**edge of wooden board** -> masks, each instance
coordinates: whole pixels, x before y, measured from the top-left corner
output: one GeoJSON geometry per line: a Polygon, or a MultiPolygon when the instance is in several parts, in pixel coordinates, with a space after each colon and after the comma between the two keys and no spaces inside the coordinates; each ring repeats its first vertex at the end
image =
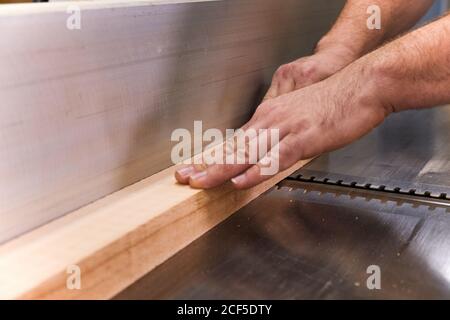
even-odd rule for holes
{"type": "Polygon", "coordinates": [[[250,190],[238,191],[227,185],[211,190],[196,190],[176,183],[173,177],[175,166],[161,172],[99,200],[0,246],[0,299],[106,299],[111,298],[238,210],[311,160],[304,160],[250,190]],[[67,282],[71,278],[73,265],[80,269],[81,289],[68,289],[67,282]]]}

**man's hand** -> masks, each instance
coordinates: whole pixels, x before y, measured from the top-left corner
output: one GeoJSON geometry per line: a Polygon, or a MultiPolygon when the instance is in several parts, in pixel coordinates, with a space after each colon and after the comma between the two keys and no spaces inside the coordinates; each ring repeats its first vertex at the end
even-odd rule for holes
{"type": "Polygon", "coordinates": [[[331,76],[359,58],[373,50],[385,41],[412,27],[426,12],[432,4],[433,0],[412,1],[404,0],[347,0],[346,4],[338,19],[331,30],[319,41],[314,55],[305,57],[280,67],[274,75],[271,87],[266,95],[266,99],[274,98],[279,96],[321,81],[331,76]],[[383,26],[381,30],[369,30],[366,25],[368,16],[367,8],[372,5],[378,5],[383,13],[383,26]],[[403,13],[398,16],[398,12],[403,13]]]}
{"type": "Polygon", "coordinates": [[[273,77],[271,85],[264,99],[271,99],[282,95],[311,85],[323,80],[333,75],[358,58],[351,50],[343,46],[335,46],[334,48],[318,49],[315,54],[305,57],[284,65],[278,68],[273,77]]]}
{"type": "Polygon", "coordinates": [[[298,160],[308,158],[343,146],[363,136],[383,121],[391,112],[417,108],[428,108],[450,102],[450,63],[448,52],[450,52],[450,14],[440,19],[408,34],[361,58],[336,74],[323,81],[299,90],[266,101],[260,105],[252,118],[242,129],[278,129],[280,134],[279,153],[268,152],[265,156],[261,154],[260,161],[255,165],[242,164],[236,165],[214,165],[197,168],[190,166],[177,170],[176,177],[178,181],[196,188],[213,188],[231,179],[236,188],[249,188],[270,177],[261,175],[261,168],[266,167],[266,159],[279,159],[280,170],[286,169],[298,160]]]}
{"type": "Polygon", "coordinates": [[[256,129],[278,129],[280,134],[279,153],[275,154],[273,150],[260,157],[258,163],[253,165],[249,164],[224,165],[216,164],[204,167],[187,166],[177,171],[176,178],[180,183],[189,184],[195,188],[210,188],[218,186],[231,179],[234,186],[239,189],[245,189],[257,185],[271,176],[261,174],[261,170],[266,164],[267,159],[279,160],[279,171],[286,169],[299,160],[310,158],[319,154],[339,148],[359,138],[381,123],[389,112],[377,98],[376,81],[371,81],[372,77],[367,74],[364,64],[356,63],[341,72],[323,81],[299,90],[266,101],[261,104],[250,121],[244,126],[243,130],[256,129]]]}
{"type": "MultiPolygon", "coordinates": [[[[261,174],[261,168],[267,167],[267,160],[279,160],[279,171],[287,168],[299,160],[309,158],[341,147],[361,137],[378,125],[392,112],[421,107],[425,108],[450,102],[450,66],[449,62],[450,42],[448,35],[450,31],[450,15],[412,32],[364,56],[327,79],[327,74],[333,73],[332,69],[328,70],[321,69],[323,65],[314,60],[320,57],[314,56],[297,61],[295,65],[280,71],[273,84],[269,96],[258,109],[250,121],[242,129],[279,129],[280,141],[276,148],[265,155],[260,155],[258,164],[240,164],[187,166],[176,171],[176,179],[183,184],[188,184],[196,188],[212,188],[230,180],[237,189],[249,188],[269,178],[261,174]],[[326,79],[318,83],[322,77],[326,79]],[[287,79],[291,82],[281,82],[287,79]]],[[[336,34],[347,35],[338,30],[360,25],[361,19],[353,19],[352,13],[360,12],[362,1],[348,1],[348,7],[330,34],[324,38],[321,44],[333,43],[333,30],[336,34]]],[[[397,25],[394,18],[388,20],[397,27],[392,30],[406,27],[420,11],[425,9],[432,1],[418,2],[419,7],[409,6],[410,2],[405,0],[387,1],[379,1],[384,6],[407,6],[411,9],[397,25]]],[[[361,49],[352,52],[364,53],[373,46],[369,40],[381,40],[380,34],[360,32],[362,42],[354,41],[353,34],[349,43],[362,44],[361,49]]],[[[226,143],[223,147],[226,155],[229,150],[226,143]]],[[[240,149],[230,151],[239,154],[240,149]]]]}

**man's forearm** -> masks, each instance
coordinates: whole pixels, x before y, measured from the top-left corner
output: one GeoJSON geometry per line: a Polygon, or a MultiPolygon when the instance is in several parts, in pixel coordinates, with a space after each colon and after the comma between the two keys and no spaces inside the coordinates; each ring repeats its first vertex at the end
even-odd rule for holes
{"type": "Polygon", "coordinates": [[[326,50],[330,49],[334,50],[339,54],[348,55],[349,60],[353,61],[376,48],[384,42],[407,30],[415,24],[426,12],[434,1],[432,0],[418,0],[414,1],[406,0],[348,0],[341,14],[333,27],[321,40],[318,44],[316,51],[326,50]],[[381,29],[376,29],[372,30],[367,27],[367,20],[369,16],[367,12],[367,8],[374,5],[379,6],[381,13],[381,29]]]}
{"type": "Polygon", "coordinates": [[[430,107],[450,102],[450,14],[442,18],[408,34],[380,48],[356,62],[358,64],[370,66],[368,76],[372,73],[377,87],[376,91],[380,96],[384,104],[393,111],[401,111],[407,109],[430,107]]]}

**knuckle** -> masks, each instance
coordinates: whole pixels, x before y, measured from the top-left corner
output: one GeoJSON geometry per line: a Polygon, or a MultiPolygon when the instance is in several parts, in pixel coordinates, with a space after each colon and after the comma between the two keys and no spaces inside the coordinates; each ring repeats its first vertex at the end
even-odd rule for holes
{"type": "Polygon", "coordinates": [[[293,158],[299,150],[292,144],[294,143],[286,142],[285,142],[283,147],[280,151],[280,154],[281,164],[285,163],[288,160],[293,158]]]}
{"type": "Polygon", "coordinates": [[[305,77],[310,77],[314,75],[316,73],[317,69],[317,64],[313,61],[307,61],[309,62],[305,62],[302,66],[301,74],[305,77]]]}
{"type": "Polygon", "coordinates": [[[275,74],[278,78],[282,78],[285,79],[291,76],[295,67],[293,63],[289,63],[281,66],[278,68],[275,74]]]}
{"type": "Polygon", "coordinates": [[[310,120],[306,119],[298,119],[295,124],[291,129],[291,133],[295,135],[299,138],[298,136],[302,134],[312,128],[313,125],[312,124],[310,120]]]}
{"type": "Polygon", "coordinates": [[[273,110],[273,102],[271,101],[265,101],[258,107],[255,113],[255,116],[259,117],[273,110]]]}

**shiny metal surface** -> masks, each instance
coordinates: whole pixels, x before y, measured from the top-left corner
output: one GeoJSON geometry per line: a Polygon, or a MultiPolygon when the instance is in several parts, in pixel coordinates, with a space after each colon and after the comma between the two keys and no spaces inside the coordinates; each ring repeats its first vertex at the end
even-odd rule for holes
{"type": "Polygon", "coordinates": [[[175,298],[192,299],[252,299],[269,298],[273,299],[396,298],[450,298],[450,215],[448,206],[429,206],[393,198],[388,194],[372,194],[367,197],[365,193],[345,188],[285,181],[279,190],[275,188],[259,198],[169,260],[116,297],[120,299],[171,299],[175,298]],[[369,276],[366,272],[369,265],[378,265],[381,270],[381,290],[369,290],[365,284],[369,276]]]}
{"type": "Polygon", "coordinates": [[[204,130],[215,128],[222,130],[239,127],[247,121],[260,101],[275,69],[281,64],[310,53],[313,47],[334,21],[343,5],[344,0],[302,0],[288,1],[254,0],[198,1],[150,1],[117,1],[112,9],[108,3],[93,1],[80,3],[83,19],[82,28],[73,32],[65,28],[68,15],[64,5],[42,5],[38,13],[24,4],[20,10],[0,9],[0,28],[3,42],[8,44],[0,55],[0,243],[10,239],[147,177],[172,165],[171,152],[176,142],[170,140],[175,129],[193,130],[194,121],[201,120],[204,130]],[[30,56],[39,57],[39,63],[30,62],[30,56]]]}
{"type": "Polygon", "coordinates": [[[344,148],[320,157],[293,175],[297,177],[300,173],[305,180],[313,176],[317,182],[326,179],[332,183],[341,180],[343,184],[349,185],[354,182],[359,186],[370,184],[372,189],[377,189],[380,185],[391,191],[397,189],[405,193],[413,193],[421,195],[429,194],[435,197],[442,197],[450,199],[450,106],[433,109],[400,113],[392,116],[380,127],[364,138],[344,148]]]}

